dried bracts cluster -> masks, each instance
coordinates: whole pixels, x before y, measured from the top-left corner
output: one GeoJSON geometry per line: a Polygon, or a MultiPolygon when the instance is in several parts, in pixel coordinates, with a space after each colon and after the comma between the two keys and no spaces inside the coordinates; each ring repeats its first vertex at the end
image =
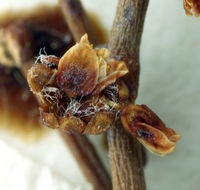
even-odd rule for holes
{"type": "Polygon", "coordinates": [[[120,109],[120,102],[121,102],[128,98],[128,90],[125,84],[121,81],[116,80],[129,72],[124,62],[112,59],[108,59],[110,55],[108,49],[93,49],[93,45],[89,44],[87,35],[84,35],[79,43],[70,48],[61,59],[59,59],[53,56],[48,56],[40,55],[36,61],[36,63],[40,62],[40,64],[36,64],[28,71],[28,82],[33,92],[38,95],[38,97],[41,103],[40,110],[43,123],[49,127],[65,129],[70,132],[74,132],[92,134],[98,134],[104,132],[114,121],[120,109]]]}
{"type": "Polygon", "coordinates": [[[87,35],[84,35],[81,40],[66,52],[61,59],[51,56],[40,55],[33,66],[28,73],[28,79],[29,85],[40,101],[40,112],[43,124],[53,128],[60,128],[69,132],[75,132],[89,134],[99,134],[106,131],[115,121],[118,116],[121,117],[122,124],[131,134],[135,136],[148,148],[153,152],[162,155],[168,154],[174,150],[176,141],[181,137],[171,129],[167,128],[161,120],[149,109],[145,106],[141,106],[133,104],[128,104],[129,95],[129,91],[126,85],[121,78],[128,73],[128,69],[123,61],[120,61],[110,58],[110,53],[106,48],[98,49],[93,49],[93,46],[89,43],[87,35]]]}
{"type": "Polygon", "coordinates": [[[200,0],[184,0],[184,7],[186,14],[192,16],[193,14],[198,17],[199,15],[200,17],[200,0]]]}

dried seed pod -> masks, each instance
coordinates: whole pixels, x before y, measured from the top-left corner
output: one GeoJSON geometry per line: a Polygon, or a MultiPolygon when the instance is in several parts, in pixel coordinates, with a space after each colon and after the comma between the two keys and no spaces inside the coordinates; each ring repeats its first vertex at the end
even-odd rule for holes
{"type": "Polygon", "coordinates": [[[195,16],[199,17],[200,15],[200,1],[198,0],[184,0],[184,7],[186,14],[187,15],[188,15],[192,16],[194,12],[195,16]]]}
{"type": "Polygon", "coordinates": [[[85,96],[91,93],[92,91],[95,87],[96,86],[99,74],[99,69],[98,58],[95,51],[89,43],[87,35],[84,35],[81,39],[80,43],[78,43],[68,50],[60,60],[58,67],[57,80],[58,85],[59,87],[64,89],[68,96],[72,97],[79,96],[85,96]]]}
{"type": "Polygon", "coordinates": [[[121,114],[121,120],[123,125],[125,129],[138,138],[139,141],[152,152],[157,154],[160,155],[165,155],[170,153],[174,151],[176,145],[175,143],[179,140],[181,136],[171,129],[166,127],[164,123],[159,119],[159,117],[146,106],[145,105],[141,105],[129,104],[123,110],[121,114]]]}

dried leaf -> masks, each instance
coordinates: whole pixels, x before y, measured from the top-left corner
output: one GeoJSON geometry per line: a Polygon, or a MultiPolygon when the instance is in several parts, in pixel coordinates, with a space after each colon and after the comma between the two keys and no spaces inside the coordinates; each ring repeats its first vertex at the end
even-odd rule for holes
{"type": "Polygon", "coordinates": [[[79,96],[85,96],[91,93],[95,87],[96,86],[99,75],[99,69],[98,58],[95,51],[92,47],[93,46],[89,44],[87,35],[84,35],[81,39],[80,43],[78,43],[68,50],[60,60],[58,67],[57,80],[58,86],[64,89],[68,96],[72,97],[79,96]]]}
{"type": "Polygon", "coordinates": [[[199,17],[200,15],[200,1],[198,0],[184,0],[184,7],[186,14],[192,16],[194,12],[195,16],[199,17]]]}
{"type": "Polygon", "coordinates": [[[153,152],[159,155],[165,155],[170,153],[174,150],[176,145],[175,143],[179,140],[181,136],[171,129],[166,127],[164,123],[159,119],[159,117],[146,106],[145,105],[141,105],[129,104],[123,110],[121,114],[121,120],[123,125],[125,129],[138,138],[138,140],[152,152],[153,152]]]}

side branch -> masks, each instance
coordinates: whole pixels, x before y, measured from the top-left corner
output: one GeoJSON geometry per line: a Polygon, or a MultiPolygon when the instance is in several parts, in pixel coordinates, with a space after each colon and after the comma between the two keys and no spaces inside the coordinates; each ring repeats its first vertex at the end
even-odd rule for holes
{"type": "Polygon", "coordinates": [[[93,186],[95,190],[110,190],[112,189],[112,185],[110,179],[110,177],[103,166],[101,161],[98,156],[93,146],[89,141],[86,136],[78,134],[69,134],[65,132],[60,130],[60,133],[71,152],[82,170],[82,171],[86,178],[93,186]]]}
{"type": "Polygon", "coordinates": [[[89,41],[93,43],[93,44],[97,44],[98,42],[98,38],[97,38],[93,29],[82,6],[80,2],[80,0],[59,0],[62,12],[63,12],[65,19],[75,40],[76,41],[80,41],[80,38],[86,33],[87,33],[89,37],[89,41]]]}

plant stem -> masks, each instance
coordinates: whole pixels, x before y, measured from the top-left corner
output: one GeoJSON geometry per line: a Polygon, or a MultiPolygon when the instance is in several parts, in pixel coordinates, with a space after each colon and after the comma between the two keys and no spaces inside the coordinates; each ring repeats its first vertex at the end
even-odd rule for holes
{"type": "Polygon", "coordinates": [[[98,44],[98,39],[96,34],[95,36],[95,33],[86,14],[80,1],[81,0],[59,0],[61,8],[62,11],[66,21],[73,36],[75,40],[75,41],[79,42],[81,37],[86,33],[87,33],[89,37],[89,41],[95,44],[98,44]]]}
{"type": "MultiPolygon", "coordinates": [[[[111,38],[108,46],[111,52],[111,55],[116,58],[125,61],[129,69],[129,73],[124,79],[129,88],[130,92],[130,101],[134,102],[137,96],[138,87],[139,71],[139,51],[141,36],[143,28],[144,20],[148,4],[148,0],[119,0],[116,14],[111,33],[111,38]]],[[[110,160],[111,166],[113,186],[113,190],[146,190],[145,183],[144,174],[142,164],[142,148],[140,144],[136,139],[126,132],[124,128],[121,125],[119,120],[114,127],[110,128],[108,133],[109,149],[110,160]]]]}
{"type": "Polygon", "coordinates": [[[64,139],[69,148],[80,167],[87,180],[92,184],[94,189],[97,190],[111,190],[112,188],[110,177],[103,166],[101,161],[98,156],[93,146],[89,141],[85,135],[75,134],[67,134],[67,133],[60,130],[61,135],[64,139]]]}

